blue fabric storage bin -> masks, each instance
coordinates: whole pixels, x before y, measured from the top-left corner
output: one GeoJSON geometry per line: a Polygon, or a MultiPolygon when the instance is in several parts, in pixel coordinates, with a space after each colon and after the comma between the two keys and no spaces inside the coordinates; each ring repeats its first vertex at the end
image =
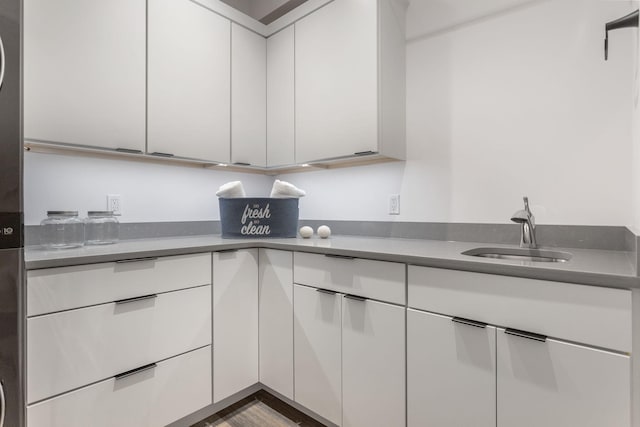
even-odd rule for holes
{"type": "Polygon", "coordinates": [[[254,238],[258,237],[285,238],[297,236],[298,222],[298,198],[219,198],[220,215],[222,234],[222,238],[254,238]]]}

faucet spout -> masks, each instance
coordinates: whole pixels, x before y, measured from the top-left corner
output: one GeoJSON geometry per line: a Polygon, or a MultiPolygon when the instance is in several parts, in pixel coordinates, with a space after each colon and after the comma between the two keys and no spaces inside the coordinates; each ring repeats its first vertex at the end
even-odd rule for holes
{"type": "Polygon", "coordinates": [[[535,218],[529,208],[528,197],[523,197],[525,208],[516,212],[511,216],[511,221],[521,224],[520,247],[533,249],[537,248],[537,245],[535,233],[535,218]]]}

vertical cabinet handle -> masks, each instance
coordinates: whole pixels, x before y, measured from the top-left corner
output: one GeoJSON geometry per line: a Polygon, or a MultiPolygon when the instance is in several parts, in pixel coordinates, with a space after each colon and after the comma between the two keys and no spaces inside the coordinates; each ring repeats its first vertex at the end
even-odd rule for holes
{"type": "Polygon", "coordinates": [[[5,416],[6,410],[6,403],[4,389],[3,383],[0,380],[0,427],[4,427],[5,416]]]}
{"type": "Polygon", "coordinates": [[[547,336],[519,330],[509,328],[505,329],[505,334],[506,334],[518,337],[532,340],[540,342],[546,342],[547,336]]]}
{"type": "MultiPolygon", "coordinates": [[[[5,73],[6,63],[5,52],[3,42],[1,36],[0,39],[0,89],[2,86],[3,82],[5,73]]],[[[4,421],[1,418],[0,421],[4,421]]],[[[0,427],[2,427],[2,424],[0,424],[0,427]]]]}

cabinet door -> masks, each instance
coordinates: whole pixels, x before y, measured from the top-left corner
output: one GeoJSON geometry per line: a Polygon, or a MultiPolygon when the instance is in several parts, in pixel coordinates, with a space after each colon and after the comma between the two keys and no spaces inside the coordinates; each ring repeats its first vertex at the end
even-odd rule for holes
{"type": "Polygon", "coordinates": [[[231,252],[213,252],[213,355],[214,399],[215,403],[258,382],[258,249],[250,249],[231,252]]]}
{"type": "Polygon", "coordinates": [[[630,374],[630,358],[625,355],[548,339],[542,342],[505,334],[505,330],[497,329],[497,426],[502,427],[516,426],[521,427],[555,427],[578,426],[583,427],[630,426],[630,374]]]}
{"type": "Polygon", "coordinates": [[[365,0],[336,0],[295,23],[296,161],[302,163],[315,160],[354,155],[359,152],[378,151],[377,42],[377,1],[365,0]]]}
{"type": "Polygon", "coordinates": [[[318,289],[294,285],[294,339],[295,357],[294,361],[295,395],[295,401],[319,415],[340,426],[342,417],[341,346],[341,295],[334,293],[326,293],[318,289]]]}
{"type": "Polygon", "coordinates": [[[294,255],[290,252],[267,249],[260,249],[259,256],[260,271],[259,278],[259,318],[260,382],[288,398],[293,400],[293,273],[292,259],[294,255]]]}
{"type": "Polygon", "coordinates": [[[231,75],[232,94],[231,109],[232,113],[231,124],[231,150],[232,162],[262,167],[266,167],[266,38],[236,24],[232,22],[231,75]]]}
{"type": "Polygon", "coordinates": [[[83,145],[115,149],[121,148],[144,151],[145,147],[145,34],[146,0],[115,0],[111,1],[91,0],[24,0],[24,139],[83,145]]]}
{"type": "Polygon", "coordinates": [[[496,427],[496,356],[495,351],[496,329],[489,326],[481,327],[454,322],[452,318],[408,309],[407,314],[407,410],[409,427],[435,426],[459,426],[496,427]]]}
{"type": "Polygon", "coordinates": [[[295,163],[295,94],[294,79],[295,75],[294,50],[294,26],[291,25],[267,39],[267,166],[289,165],[295,163]]]}
{"type": "Polygon", "coordinates": [[[405,311],[404,307],[368,300],[355,299],[346,295],[343,300],[342,361],[343,403],[343,427],[405,426],[405,377],[406,373],[405,344],[405,311]]]}
{"type": "Polygon", "coordinates": [[[230,158],[230,21],[189,0],[154,0],[148,2],[148,152],[166,153],[177,156],[228,163],[230,158]]]}

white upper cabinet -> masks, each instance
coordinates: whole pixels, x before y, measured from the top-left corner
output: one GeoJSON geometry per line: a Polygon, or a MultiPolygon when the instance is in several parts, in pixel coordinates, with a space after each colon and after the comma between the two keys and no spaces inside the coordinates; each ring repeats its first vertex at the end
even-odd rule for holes
{"type": "Polygon", "coordinates": [[[148,152],[169,154],[182,157],[228,163],[230,159],[231,83],[231,21],[189,0],[154,0],[148,2],[148,152]]]}
{"type": "Polygon", "coordinates": [[[266,167],[266,38],[232,22],[231,49],[231,92],[232,96],[231,107],[232,163],[245,164],[262,167],[266,167]]]}
{"type": "Polygon", "coordinates": [[[24,139],[115,149],[145,150],[145,35],[146,5],[144,0],[56,0],[25,0],[24,6],[24,139]]]}
{"type": "Polygon", "coordinates": [[[395,0],[336,0],[295,23],[295,127],[296,131],[295,150],[297,163],[375,153],[388,157],[404,158],[404,51],[404,7],[396,5],[395,0]]]}
{"type": "Polygon", "coordinates": [[[267,167],[295,164],[295,73],[294,52],[295,48],[294,33],[294,26],[290,26],[273,35],[267,39],[267,167]]]}

